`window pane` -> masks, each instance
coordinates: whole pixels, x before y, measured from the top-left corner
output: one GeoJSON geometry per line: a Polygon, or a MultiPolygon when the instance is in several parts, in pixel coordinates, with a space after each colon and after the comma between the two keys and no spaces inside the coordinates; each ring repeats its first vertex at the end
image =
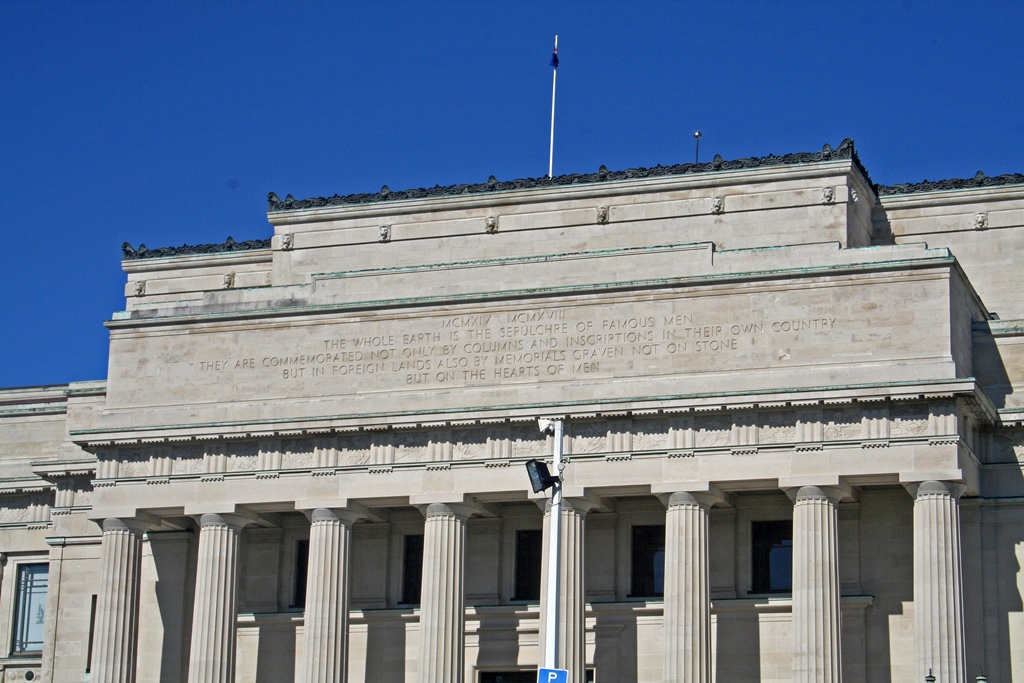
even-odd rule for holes
{"type": "Polygon", "coordinates": [[[631,597],[658,597],[664,594],[665,525],[650,525],[648,526],[633,526],[632,533],[631,597]]]}
{"type": "Polygon", "coordinates": [[[792,539],[783,539],[771,548],[769,557],[770,575],[770,590],[775,591],[782,591],[789,592],[792,588],[792,539]]]}
{"type": "Polygon", "coordinates": [[[527,670],[525,671],[503,672],[480,672],[480,683],[537,683],[537,670],[527,670]]]}
{"type": "Polygon", "coordinates": [[[752,523],[752,591],[756,593],[790,592],[792,585],[792,522],[788,520],[762,521],[752,523]]]}
{"type": "Polygon", "coordinates": [[[421,591],[424,535],[405,535],[404,540],[403,569],[403,585],[401,602],[407,604],[419,604],[421,591]]]}
{"type": "Polygon", "coordinates": [[[308,576],[309,540],[299,540],[296,544],[296,549],[294,585],[292,607],[305,607],[308,576]]]}
{"type": "Polygon", "coordinates": [[[19,565],[18,572],[12,652],[18,654],[41,652],[43,643],[45,620],[45,607],[48,582],[48,564],[43,563],[19,565]]]}
{"type": "Polygon", "coordinates": [[[515,581],[513,600],[534,600],[539,599],[541,578],[543,530],[520,530],[516,532],[515,581]]]}

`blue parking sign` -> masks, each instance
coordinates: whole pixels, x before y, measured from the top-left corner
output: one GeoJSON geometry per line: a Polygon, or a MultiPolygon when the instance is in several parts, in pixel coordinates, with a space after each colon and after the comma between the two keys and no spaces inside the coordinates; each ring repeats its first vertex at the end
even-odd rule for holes
{"type": "Polygon", "coordinates": [[[538,671],[537,683],[568,683],[568,671],[560,669],[550,669],[540,668],[538,671]]]}

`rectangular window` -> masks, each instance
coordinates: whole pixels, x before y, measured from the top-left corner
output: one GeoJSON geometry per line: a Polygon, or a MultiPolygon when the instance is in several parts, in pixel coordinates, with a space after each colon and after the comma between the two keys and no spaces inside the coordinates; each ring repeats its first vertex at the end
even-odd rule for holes
{"type": "Polygon", "coordinates": [[[414,605],[420,603],[422,575],[424,535],[405,535],[404,541],[402,587],[402,597],[401,601],[403,604],[414,605]]]}
{"type": "Polygon", "coordinates": [[[782,520],[778,521],[752,521],[752,593],[780,593],[791,592],[792,586],[792,520],[782,520]]]}
{"type": "Polygon", "coordinates": [[[525,670],[523,671],[485,672],[481,672],[479,679],[480,683],[537,683],[537,670],[525,670]]]}
{"type": "Polygon", "coordinates": [[[543,530],[517,530],[516,535],[515,560],[515,582],[513,594],[513,600],[536,600],[540,598],[543,530]]]}
{"type": "Polygon", "coordinates": [[[293,595],[292,608],[305,608],[308,574],[309,552],[309,540],[299,540],[296,542],[295,571],[293,589],[293,595]]]}
{"type": "Polygon", "coordinates": [[[12,643],[12,655],[28,655],[41,653],[43,644],[45,621],[45,610],[48,581],[48,566],[45,562],[37,564],[23,564],[18,566],[15,605],[14,628],[12,643]]]}
{"type": "Polygon", "coordinates": [[[648,525],[646,526],[633,526],[632,531],[631,578],[631,597],[661,597],[664,593],[665,533],[665,525],[648,525]]]}

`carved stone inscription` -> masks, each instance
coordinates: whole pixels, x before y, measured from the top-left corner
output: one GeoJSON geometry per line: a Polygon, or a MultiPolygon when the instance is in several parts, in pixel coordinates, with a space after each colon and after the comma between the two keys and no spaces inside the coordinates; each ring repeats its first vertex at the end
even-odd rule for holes
{"type": "Polygon", "coordinates": [[[484,385],[565,380],[588,376],[620,376],[763,365],[793,360],[794,344],[822,347],[843,322],[830,314],[776,318],[753,314],[743,317],[678,311],[672,302],[649,302],[642,305],[583,306],[479,313],[442,317],[379,321],[372,325],[348,324],[312,327],[282,345],[270,344],[257,348],[228,347],[216,355],[196,350],[187,362],[191,378],[232,377],[243,382],[246,376],[258,376],[284,383],[352,383],[379,389],[484,385]]]}

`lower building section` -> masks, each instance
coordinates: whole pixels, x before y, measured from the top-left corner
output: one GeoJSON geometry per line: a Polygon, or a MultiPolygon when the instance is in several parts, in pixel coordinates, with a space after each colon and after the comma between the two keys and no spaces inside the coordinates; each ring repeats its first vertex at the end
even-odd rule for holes
{"type": "MultiPolygon", "coordinates": [[[[544,500],[367,508],[361,505],[231,515],[208,513],[168,531],[164,520],[105,520],[95,534],[49,538],[49,557],[8,555],[1,597],[10,614],[9,641],[25,649],[0,662],[6,680],[172,682],[358,681],[504,683],[533,679],[543,655],[545,575],[536,543],[546,544],[544,500]]],[[[930,669],[948,680],[971,680],[984,672],[990,680],[1010,680],[1018,669],[1024,610],[1009,597],[1021,578],[1014,549],[1024,540],[1024,504],[961,498],[955,483],[928,481],[906,486],[815,487],[727,492],[715,485],[669,494],[567,498],[562,520],[561,662],[577,681],[914,681],[930,669]],[[1019,538],[1007,551],[1007,533],[1019,538]]]]}

